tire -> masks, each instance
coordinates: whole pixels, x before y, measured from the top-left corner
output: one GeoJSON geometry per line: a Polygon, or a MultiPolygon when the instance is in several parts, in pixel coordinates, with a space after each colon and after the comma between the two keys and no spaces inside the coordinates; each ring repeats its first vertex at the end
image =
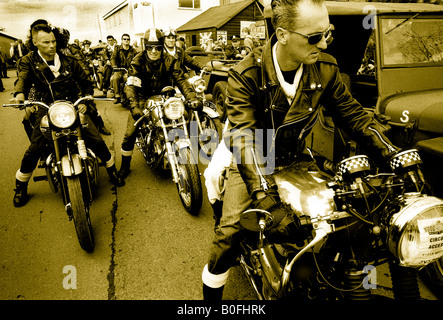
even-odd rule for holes
{"type": "Polygon", "coordinates": [[[177,151],[178,155],[177,157],[178,163],[177,167],[179,179],[179,181],[177,184],[177,189],[182,203],[187,212],[193,215],[197,215],[200,210],[202,205],[202,186],[200,178],[199,170],[197,164],[191,162],[192,156],[190,148],[185,148],[177,151]],[[180,186],[181,186],[184,191],[180,192],[180,186]]]}
{"type": "Polygon", "coordinates": [[[199,133],[198,141],[200,149],[208,156],[211,156],[217,147],[220,141],[221,141],[223,128],[221,122],[219,118],[211,118],[208,114],[203,113],[199,116],[203,131],[200,135],[199,133]]]}
{"type": "Polygon", "coordinates": [[[94,240],[92,227],[89,215],[89,209],[84,203],[82,189],[79,175],[74,177],[66,177],[67,186],[71,207],[75,228],[80,246],[83,249],[88,252],[92,252],[94,248],[94,240]]]}
{"type": "Polygon", "coordinates": [[[429,287],[434,295],[439,299],[443,299],[443,257],[438,260],[430,264],[420,271],[421,276],[423,276],[425,282],[429,287]]]}
{"type": "Polygon", "coordinates": [[[227,115],[225,104],[226,92],[228,84],[227,81],[219,81],[214,85],[213,92],[213,101],[216,106],[216,111],[219,113],[221,122],[225,122],[227,115]]]}

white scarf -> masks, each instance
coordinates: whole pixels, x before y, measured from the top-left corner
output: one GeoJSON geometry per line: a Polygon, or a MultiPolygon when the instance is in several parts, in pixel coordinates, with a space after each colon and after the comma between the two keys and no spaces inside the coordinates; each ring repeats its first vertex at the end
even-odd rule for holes
{"type": "Polygon", "coordinates": [[[176,56],[176,47],[175,47],[171,50],[166,46],[164,46],[167,52],[172,55],[175,56],[176,56]]]}
{"type": "Polygon", "coordinates": [[[276,73],[278,79],[284,93],[287,98],[289,104],[291,105],[294,98],[296,94],[297,89],[299,85],[300,80],[303,73],[303,64],[300,64],[300,65],[295,75],[293,83],[291,84],[285,81],[281,70],[277,60],[276,50],[277,46],[277,42],[272,48],[273,52],[273,60],[276,73]]]}
{"type": "Polygon", "coordinates": [[[60,74],[59,70],[61,66],[61,64],[59,56],[57,53],[55,53],[54,58],[54,65],[49,65],[47,61],[42,56],[38,50],[38,53],[39,55],[48,66],[53,73],[55,78],[57,78],[60,74]]]}

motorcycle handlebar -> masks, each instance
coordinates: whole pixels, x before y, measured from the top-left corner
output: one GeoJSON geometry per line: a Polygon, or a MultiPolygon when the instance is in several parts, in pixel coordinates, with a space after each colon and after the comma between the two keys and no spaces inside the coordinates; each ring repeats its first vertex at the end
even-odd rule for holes
{"type": "MultiPolygon", "coordinates": [[[[26,107],[30,105],[38,105],[48,109],[51,107],[42,102],[38,101],[31,101],[27,100],[22,103],[4,104],[3,103],[3,107],[11,107],[20,109],[24,109],[26,107]]],[[[76,107],[83,101],[87,100],[89,101],[94,100],[94,99],[91,95],[83,97],[80,98],[72,104],[76,107]]]]}
{"type": "Polygon", "coordinates": [[[126,68],[122,68],[118,67],[119,68],[113,68],[113,72],[121,71],[125,71],[127,74],[128,70],[126,68]]]}

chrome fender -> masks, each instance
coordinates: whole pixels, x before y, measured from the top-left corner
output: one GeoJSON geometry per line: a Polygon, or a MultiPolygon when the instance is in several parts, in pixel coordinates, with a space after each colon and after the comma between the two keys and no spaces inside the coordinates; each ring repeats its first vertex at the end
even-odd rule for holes
{"type": "Polygon", "coordinates": [[[72,176],[79,175],[83,170],[82,166],[81,157],[77,154],[72,154],[71,157],[71,162],[67,155],[63,156],[61,160],[61,168],[62,172],[61,172],[63,176],[72,176]]]}

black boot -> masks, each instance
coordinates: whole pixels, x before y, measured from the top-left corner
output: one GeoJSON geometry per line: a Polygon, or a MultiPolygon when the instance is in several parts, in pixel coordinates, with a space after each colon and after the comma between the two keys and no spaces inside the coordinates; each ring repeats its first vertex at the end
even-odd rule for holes
{"type": "Polygon", "coordinates": [[[101,116],[99,114],[96,119],[97,127],[99,133],[106,135],[111,135],[111,132],[106,128],[103,120],[101,116]]]}
{"type": "Polygon", "coordinates": [[[223,202],[224,201],[216,200],[215,203],[211,204],[213,211],[213,215],[215,222],[215,227],[219,225],[222,214],[222,210],[223,202]]]}
{"type": "Polygon", "coordinates": [[[118,171],[118,176],[123,179],[124,179],[129,175],[130,171],[130,164],[132,157],[130,156],[122,156],[122,160],[119,172],[118,171]]]}
{"type": "Polygon", "coordinates": [[[205,301],[214,302],[221,301],[222,299],[224,286],[218,287],[220,288],[212,288],[204,284],[203,285],[203,298],[205,301]]]}
{"type": "Polygon", "coordinates": [[[15,193],[13,200],[13,203],[15,207],[21,207],[25,205],[28,201],[29,197],[27,192],[28,182],[22,182],[18,180],[16,180],[16,189],[14,189],[15,193]]]}
{"type": "Polygon", "coordinates": [[[111,181],[111,183],[118,187],[124,186],[125,184],[125,183],[124,179],[120,178],[117,173],[117,169],[116,171],[115,165],[105,169],[107,170],[107,171],[111,181]]]}

